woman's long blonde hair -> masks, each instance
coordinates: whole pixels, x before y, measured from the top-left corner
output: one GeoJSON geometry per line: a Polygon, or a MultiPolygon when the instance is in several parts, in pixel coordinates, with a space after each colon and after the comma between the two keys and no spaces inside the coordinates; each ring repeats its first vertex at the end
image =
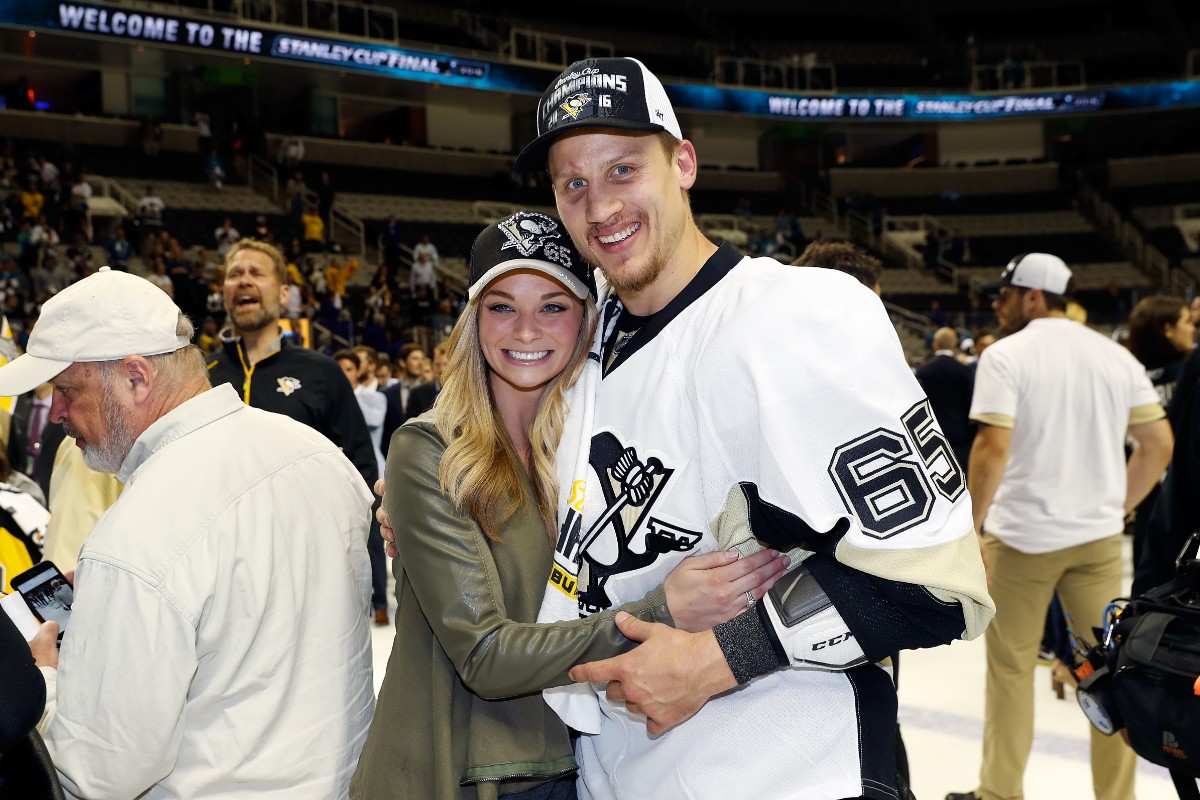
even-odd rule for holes
{"type": "Polygon", "coordinates": [[[441,390],[434,405],[435,423],[447,446],[440,464],[440,490],[476,520],[491,541],[500,541],[499,531],[509,522],[523,504],[533,501],[551,539],[555,536],[558,490],[554,459],[564,424],[564,392],[578,379],[586,360],[599,316],[593,301],[585,299],[580,334],[570,361],[562,373],[550,382],[539,402],[530,430],[530,481],[535,496],[529,497],[522,479],[522,466],[496,407],[489,379],[491,370],[484,357],[478,331],[480,300],[466,306],[448,341],[448,357],[441,390]]]}

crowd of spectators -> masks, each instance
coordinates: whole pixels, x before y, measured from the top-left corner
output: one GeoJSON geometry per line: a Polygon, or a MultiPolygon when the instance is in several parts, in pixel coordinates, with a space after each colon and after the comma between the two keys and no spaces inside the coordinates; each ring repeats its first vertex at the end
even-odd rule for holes
{"type": "MultiPolygon", "coordinates": [[[[386,247],[366,291],[352,295],[346,284],[361,267],[359,259],[327,251],[322,217],[328,218],[335,197],[330,173],[320,173],[315,205],[305,204],[308,191],[302,171],[295,171],[288,209],[300,214],[239,220],[234,214],[223,218],[206,241],[184,243],[174,231],[186,226],[188,211],[170,208],[152,184],[147,184],[128,217],[90,240],[81,210],[90,191],[86,170],[69,144],[61,154],[19,149],[9,142],[2,151],[4,212],[12,221],[1,237],[10,244],[0,256],[0,289],[3,293],[3,309],[15,339],[22,347],[44,301],[104,265],[141,274],[173,298],[196,324],[197,340],[206,351],[217,349],[226,318],[221,296],[222,264],[231,247],[246,236],[279,246],[288,263],[288,294],[282,310],[285,319],[310,321],[317,332],[310,343],[330,354],[343,345],[367,344],[389,361],[406,345],[417,342],[428,352],[448,335],[464,299],[449,281],[437,277],[438,249],[428,236],[392,220],[393,246],[386,247]],[[408,278],[403,280],[402,246],[414,240],[408,278]],[[304,233],[290,226],[293,221],[302,223],[304,233]]],[[[281,147],[281,158],[298,162],[303,152],[281,147]]],[[[153,124],[140,144],[154,153],[153,124]]]]}

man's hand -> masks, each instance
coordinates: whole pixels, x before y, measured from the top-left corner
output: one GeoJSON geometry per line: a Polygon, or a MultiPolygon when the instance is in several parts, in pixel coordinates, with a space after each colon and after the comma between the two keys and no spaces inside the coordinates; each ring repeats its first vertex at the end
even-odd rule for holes
{"type": "Polygon", "coordinates": [[[38,667],[48,667],[57,668],[59,652],[57,642],[59,627],[58,622],[50,621],[42,624],[34,638],[29,643],[31,652],[38,667]]]}
{"type": "Polygon", "coordinates": [[[608,682],[606,693],[611,702],[624,702],[628,710],[646,716],[648,733],[659,734],[690,718],[712,697],[736,686],[736,681],[711,630],[700,633],[686,633],[658,623],[646,622],[621,611],[614,618],[619,629],[628,639],[643,643],[630,652],[613,658],[576,666],[569,674],[577,682],[608,682]]]}
{"type": "MultiPolygon", "coordinates": [[[[382,505],[376,510],[376,517],[380,524],[380,534],[385,543],[385,551],[388,556],[393,558],[397,556],[397,551],[395,547],[395,535],[394,530],[390,522],[390,518],[382,505]]],[[[375,492],[381,499],[384,495],[385,489],[385,480],[381,477],[375,484],[374,489],[375,492]]]]}

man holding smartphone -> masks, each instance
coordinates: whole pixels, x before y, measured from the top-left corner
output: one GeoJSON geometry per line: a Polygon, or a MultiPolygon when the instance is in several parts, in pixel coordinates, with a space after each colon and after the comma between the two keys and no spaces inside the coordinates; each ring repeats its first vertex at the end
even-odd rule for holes
{"type": "Polygon", "coordinates": [[[190,342],[193,326],[166,295],[144,279],[106,268],[62,291],[45,304],[26,354],[0,369],[0,394],[19,394],[46,380],[55,385],[50,420],[63,424],[93,470],[117,473],[126,489],[93,530],[79,555],[70,626],[59,653],[52,646],[55,625],[47,624],[30,645],[47,680],[47,713],[44,736],[66,792],[80,797],[325,798],[344,796],[373,711],[372,674],[365,600],[370,573],[365,545],[371,498],[354,466],[328,439],[292,419],[246,406],[231,386],[210,387],[202,355],[190,342]]]}

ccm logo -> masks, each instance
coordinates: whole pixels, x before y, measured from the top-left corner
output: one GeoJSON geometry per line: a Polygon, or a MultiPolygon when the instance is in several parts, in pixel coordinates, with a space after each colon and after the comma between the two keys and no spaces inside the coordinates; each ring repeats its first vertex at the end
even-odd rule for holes
{"type": "Polygon", "coordinates": [[[831,647],[844,642],[852,638],[852,634],[848,631],[846,633],[832,638],[826,641],[817,643],[812,646],[812,650],[815,651],[831,647]]]}

